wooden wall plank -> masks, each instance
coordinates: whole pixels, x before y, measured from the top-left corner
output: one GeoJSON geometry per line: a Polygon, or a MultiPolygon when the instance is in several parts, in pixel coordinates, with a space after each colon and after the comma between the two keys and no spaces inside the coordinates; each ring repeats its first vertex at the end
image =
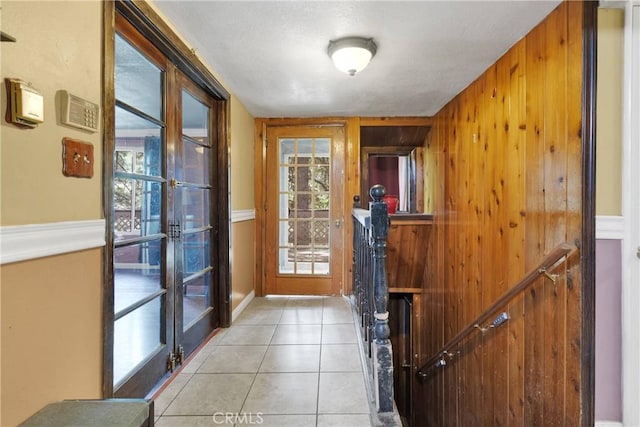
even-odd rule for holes
{"type": "MultiPolygon", "coordinates": [[[[441,299],[434,300],[425,298],[423,302],[423,310],[436,312],[431,317],[433,324],[429,325],[428,330],[437,335],[439,340],[431,343],[436,345],[422,349],[421,360],[425,361],[446,342],[449,326],[452,320],[451,311],[453,305],[450,301],[452,296],[447,291],[445,284],[452,276],[451,264],[452,256],[450,249],[444,242],[450,240],[449,225],[450,218],[442,214],[450,211],[449,197],[446,190],[449,186],[448,180],[449,156],[453,145],[445,146],[444,141],[448,139],[450,134],[449,120],[442,116],[438,116],[436,129],[432,131],[432,135],[439,135],[435,138],[429,138],[436,156],[441,153],[441,163],[436,163],[437,171],[441,178],[440,194],[435,196],[434,202],[434,223],[433,230],[435,237],[427,243],[434,247],[437,254],[435,272],[432,282],[439,282],[436,289],[441,293],[441,299]]],[[[437,388],[440,393],[436,412],[441,412],[442,418],[452,419],[456,415],[451,413],[453,391],[445,388],[444,385],[448,377],[447,371],[435,376],[436,379],[441,381],[437,384],[437,388]]],[[[424,392],[419,387],[415,394],[417,400],[424,392]]],[[[423,408],[427,413],[429,408],[423,408]]],[[[434,266],[427,266],[428,270],[434,266]]]]}
{"type": "MultiPolygon", "coordinates": [[[[436,297],[431,305],[433,309],[431,318],[432,324],[429,329],[436,339],[430,342],[431,346],[423,350],[421,357],[422,362],[445,343],[446,323],[450,319],[446,317],[449,296],[446,292],[445,281],[440,279],[449,273],[446,263],[445,252],[445,237],[447,233],[446,224],[448,220],[444,215],[436,215],[434,219],[434,226],[432,230],[432,238],[429,242],[429,245],[435,253],[435,264],[428,265],[426,269],[432,271],[430,282],[424,283],[431,288],[435,288],[436,297]]],[[[447,203],[445,190],[447,186],[447,176],[446,172],[449,159],[447,149],[443,142],[449,134],[450,130],[448,126],[449,122],[443,116],[437,118],[439,125],[437,129],[438,135],[436,139],[432,139],[435,170],[434,173],[437,184],[435,187],[433,204],[435,212],[445,212],[447,203]]],[[[446,401],[445,386],[445,374],[431,377],[431,384],[435,384],[428,392],[435,392],[434,396],[437,410],[431,411],[426,408],[428,413],[433,413],[434,425],[445,425],[445,420],[456,420],[452,415],[451,408],[455,408],[455,401],[446,401]]],[[[420,390],[416,390],[415,396],[420,396],[420,390]]],[[[422,307],[426,306],[424,299],[422,307]]],[[[454,394],[450,392],[449,397],[454,394]]]]}
{"type": "MultiPolygon", "coordinates": [[[[526,211],[525,236],[525,265],[528,272],[543,255],[544,221],[544,124],[544,85],[546,84],[544,72],[544,55],[545,35],[542,23],[527,36],[526,61],[526,99],[527,111],[526,120],[527,134],[525,156],[525,179],[526,211]]],[[[544,396],[544,360],[543,356],[545,331],[545,321],[539,308],[542,303],[543,293],[541,289],[542,280],[538,280],[525,297],[525,357],[524,376],[525,392],[524,423],[531,425],[544,425],[544,421],[540,396],[544,396]]]]}
{"type": "MultiPolygon", "coordinates": [[[[467,143],[467,150],[468,155],[467,168],[468,173],[465,184],[465,189],[468,197],[465,212],[467,230],[464,234],[466,243],[464,271],[466,287],[465,298],[463,304],[465,315],[462,323],[465,325],[483,311],[483,299],[484,291],[482,280],[482,259],[477,255],[484,252],[483,219],[484,192],[483,149],[484,143],[482,139],[481,130],[483,126],[483,98],[486,85],[487,74],[485,73],[472,86],[467,103],[470,107],[471,117],[467,123],[469,136],[467,143]]],[[[467,380],[466,402],[475,410],[469,411],[462,411],[468,421],[464,425],[480,425],[485,413],[486,407],[482,403],[486,394],[483,386],[484,370],[482,355],[482,339],[481,335],[476,335],[471,341],[466,352],[467,368],[464,375],[467,380]]]]}
{"type": "Polygon", "coordinates": [[[420,288],[422,283],[426,262],[424,255],[424,243],[430,239],[431,227],[431,223],[412,223],[401,220],[397,220],[392,218],[387,241],[388,282],[390,287],[411,287],[420,288]]]}
{"type": "MultiPolygon", "coordinates": [[[[472,154],[472,127],[474,106],[473,96],[469,93],[477,88],[472,84],[463,95],[461,101],[461,120],[457,125],[457,131],[460,136],[458,159],[460,178],[456,196],[459,201],[456,221],[457,247],[457,257],[456,274],[460,289],[456,296],[458,313],[457,323],[459,327],[451,333],[455,333],[472,319],[469,313],[472,294],[470,285],[472,270],[469,258],[472,254],[469,231],[469,226],[471,219],[470,201],[471,195],[469,189],[470,178],[471,174],[470,161],[472,154]]],[[[460,404],[458,408],[459,422],[463,425],[478,425],[472,421],[474,414],[470,411],[459,410],[463,407],[471,407],[469,400],[470,394],[479,392],[469,383],[473,376],[470,369],[470,354],[463,348],[459,348],[461,355],[456,357],[455,366],[459,371],[458,376],[461,382],[458,388],[458,399],[460,404]]]]}
{"type": "MultiPolygon", "coordinates": [[[[448,155],[444,167],[446,175],[444,193],[446,204],[445,211],[441,214],[445,215],[444,231],[444,240],[447,269],[445,273],[444,289],[445,297],[445,311],[442,315],[444,334],[443,344],[453,337],[463,325],[459,320],[460,307],[457,292],[449,285],[453,283],[461,283],[461,276],[458,267],[461,261],[458,232],[462,227],[459,218],[459,198],[457,194],[462,186],[459,177],[463,168],[457,153],[462,151],[456,124],[460,119],[461,111],[461,103],[460,98],[456,98],[445,115],[451,116],[446,128],[447,132],[446,136],[448,155]]],[[[454,364],[452,369],[444,369],[444,399],[443,403],[445,406],[444,419],[459,426],[459,390],[461,386],[458,382],[460,377],[459,372],[460,364],[454,364]],[[451,384],[457,385],[453,388],[451,384]]]]}
{"type": "MultiPolygon", "coordinates": [[[[567,139],[566,122],[567,100],[566,96],[567,86],[567,53],[564,46],[567,40],[566,27],[566,18],[567,4],[563,3],[547,18],[543,25],[546,40],[545,49],[544,73],[547,78],[544,87],[544,118],[545,122],[544,135],[544,182],[545,232],[544,252],[548,253],[557,245],[566,240],[566,193],[567,139]]],[[[565,399],[564,388],[566,383],[565,374],[565,356],[566,302],[565,295],[566,289],[565,274],[561,274],[555,286],[548,280],[543,281],[543,306],[542,315],[545,322],[545,332],[546,344],[544,348],[545,371],[544,380],[543,418],[546,424],[557,425],[562,424],[564,420],[565,399]]]]}
{"type": "MultiPolygon", "coordinates": [[[[423,277],[422,312],[429,336],[417,348],[418,360],[425,360],[536,265],[542,257],[562,242],[574,243],[581,238],[582,176],[581,159],[582,75],[582,2],[565,2],[434,117],[425,146],[425,161],[427,180],[441,179],[445,186],[429,185],[424,205],[432,207],[434,218],[423,277]]],[[[427,403],[415,425],[581,425],[581,297],[580,256],[576,256],[555,268],[559,278],[555,287],[547,278],[538,279],[530,289],[504,307],[512,317],[507,325],[483,335],[475,334],[459,347],[460,354],[432,376],[416,384],[414,408],[427,403]]]]}
{"type": "MultiPolygon", "coordinates": [[[[345,172],[346,187],[344,193],[344,206],[353,206],[353,199],[356,194],[360,196],[360,182],[361,178],[360,161],[360,118],[355,117],[347,119],[346,127],[345,172]]],[[[346,237],[344,243],[344,284],[343,289],[345,295],[351,295],[353,279],[352,272],[353,243],[352,239],[346,237]]],[[[345,236],[353,236],[353,224],[351,218],[345,217],[343,222],[345,229],[345,236]]],[[[348,208],[344,211],[348,212],[348,208]]]]}
{"type": "Polygon", "coordinates": [[[264,176],[266,172],[266,121],[262,119],[255,119],[255,126],[254,165],[255,169],[254,176],[255,181],[254,192],[254,200],[256,208],[255,228],[255,247],[254,258],[255,262],[254,279],[254,288],[256,296],[265,296],[264,269],[264,261],[263,256],[265,245],[265,229],[262,224],[265,224],[265,210],[266,180],[264,176]]]}
{"type": "MultiPolygon", "coordinates": [[[[485,119],[485,143],[484,147],[485,165],[485,202],[484,231],[486,250],[490,253],[505,253],[505,239],[506,211],[503,193],[505,178],[504,170],[505,166],[502,147],[508,144],[508,130],[504,127],[505,107],[509,85],[508,61],[502,60],[487,72],[487,88],[484,99],[485,119]]],[[[484,366],[486,390],[485,406],[489,412],[486,419],[491,419],[493,425],[502,426],[507,424],[507,410],[502,393],[508,389],[507,376],[508,358],[507,349],[507,328],[502,328],[488,335],[484,342],[484,366]]],[[[504,277],[506,273],[505,267],[495,263],[483,262],[483,279],[486,290],[483,296],[483,310],[489,306],[507,290],[507,284],[504,277]]]]}
{"type": "MultiPolygon", "coordinates": [[[[508,203],[506,223],[506,243],[505,248],[507,272],[506,280],[509,285],[517,282],[526,272],[524,264],[525,230],[525,199],[526,191],[524,176],[526,137],[526,104],[517,101],[526,97],[525,76],[526,71],[525,42],[516,45],[509,53],[505,61],[509,74],[508,102],[505,120],[509,130],[509,137],[503,147],[506,169],[504,200],[508,203]]],[[[524,417],[524,296],[519,296],[509,304],[508,309],[511,318],[507,326],[508,334],[507,352],[508,356],[508,425],[523,425],[524,417]]]]}

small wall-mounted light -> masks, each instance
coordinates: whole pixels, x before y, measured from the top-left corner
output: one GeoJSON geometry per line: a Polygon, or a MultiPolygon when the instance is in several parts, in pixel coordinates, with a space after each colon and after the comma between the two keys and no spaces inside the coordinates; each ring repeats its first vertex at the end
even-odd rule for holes
{"type": "Polygon", "coordinates": [[[376,53],[377,49],[377,45],[372,38],[356,37],[346,37],[334,41],[330,41],[328,48],[328,54],[338,69],[352,76],[359,72],[366,67],[376,53]]]}

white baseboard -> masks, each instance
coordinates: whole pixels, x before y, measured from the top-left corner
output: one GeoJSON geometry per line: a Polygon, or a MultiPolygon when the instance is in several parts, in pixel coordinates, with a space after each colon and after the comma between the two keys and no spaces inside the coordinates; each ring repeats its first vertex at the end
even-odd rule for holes
{"type": "Polygon", "coordinates": [[[232,324],[244,310],[248,305],[255,297],[255,292],[253,289],[232,312],[232,324]]]}
{"type": "Polygon", "coordinates": [[[101,247],[106,244],[105,235],[105,219],[97,220],[73,221],[40,224],[34,224],[0,227],[0,264],[16,262],[101,247]]]}
{"type": "Polygon", "coordinates": [[[622,422],[614,421],[595,421],[594,427],[623,427],[623,423],[622,422]]]}

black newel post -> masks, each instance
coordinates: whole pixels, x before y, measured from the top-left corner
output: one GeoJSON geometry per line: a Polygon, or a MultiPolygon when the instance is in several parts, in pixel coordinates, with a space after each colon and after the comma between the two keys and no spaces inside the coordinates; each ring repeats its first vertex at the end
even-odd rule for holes
{"type": "Polygon", "coordinates": [[[379,412],[393,412],[393,363],[390,336],[388,305],[388,288],[386,266],[386,243],[389,225],[387,206],[383,201],[386,189],[381,185],[375,185],[369,190],[373,201],[371,208],[371,226],[373,242],[373,278],[375,309],[374,318],[375,318],[374,331],[375,342],[374,349],[376,364],[374,373],[377,377],[377,387],[376,394],[379,412]]]}
{"type": "MultiPolygon", "coordinates": [[[[352,292],[354,296],[354,303],[356,307],[358,315],[362,318],[363,313],[362,310],[362,303],[361,272],[363,267],[362,260],[362,255],[363,227],[354,215],[353,220],[353,254],[352,287],[352,292]]],[[[360,197],[356,195],[354,198],[354,208],[359,206],[360,197]]]]}

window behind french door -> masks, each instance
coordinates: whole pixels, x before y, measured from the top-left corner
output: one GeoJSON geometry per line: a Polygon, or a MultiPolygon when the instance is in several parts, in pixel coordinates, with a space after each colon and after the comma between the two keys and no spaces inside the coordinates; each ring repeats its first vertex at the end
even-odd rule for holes
{"type": "Polygon", "coordinates": [[[215,308],[218,291],[218,247],[215,239],[218,214],[212,207],[217,200],[217,189],[213,184],[217,171],[218,116],[215,99],[178,70],[175,65],[144,38],[121,15],[116,15],[115,56],[115,139],[113,153],[113,180],[111,212],[113,232],[113,395],[124,397],[144,396],[167,372],[174,369],[218,324],[219,318],[215,308]]]}

